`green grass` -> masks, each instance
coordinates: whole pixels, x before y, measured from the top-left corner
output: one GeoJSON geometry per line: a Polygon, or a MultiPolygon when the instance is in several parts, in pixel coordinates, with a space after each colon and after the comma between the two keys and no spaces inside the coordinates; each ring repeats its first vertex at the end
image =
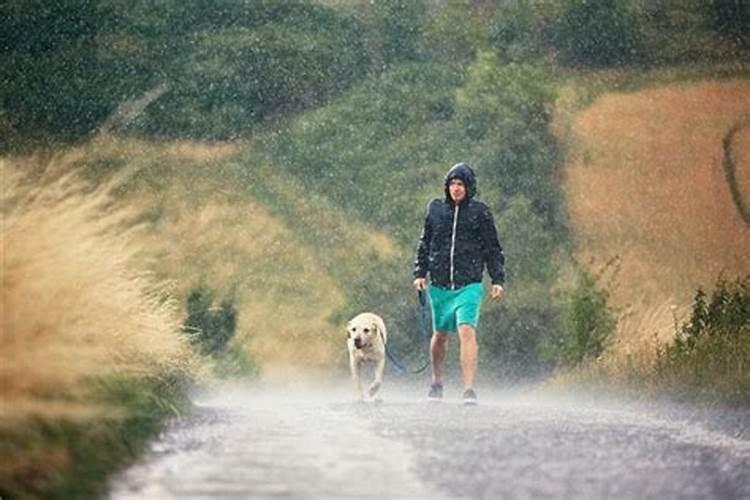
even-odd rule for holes
{"type": "Polygon", "coordinates": [[[691,318],[679,327],[674,340],[664,344],[655,339],[650,346],[636,346],[639,350],[620,357],[605,357],[576,366],[549,384],[563,391],[583,389],[598,394],[615,394],[635,399],[662,399],[709,406],[750,408],[750,276],[730,282],[720,280],[710,299],[700,290],[696,295],[691,318]]]}
{"type": "Polygon", "coordinates": [[[104,411],[94,416],[79,419],[43,417],[32,419],[13,429],[0,429],[0,453],[10,466],[0,468],[0,495],[4,498],[44,498],[53,499],[94,498],[106,492],[107,478],[116,470],[130,463],[139,456],[147,441],[159,431],[168,417],[185,411],[188,405],[181,382],[177,379],[135,379],[121,376],[90,381],[81,402],[91,408],[102,407],[104,411]]]}

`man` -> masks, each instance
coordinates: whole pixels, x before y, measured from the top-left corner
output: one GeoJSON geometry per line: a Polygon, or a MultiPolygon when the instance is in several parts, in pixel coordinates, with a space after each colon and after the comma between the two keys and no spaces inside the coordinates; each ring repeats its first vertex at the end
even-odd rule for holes
{"type": "Polygon", "coordinates": [[[460,345],[460,360],[464,385],[463,403],[467,405],[477,405],[477,396],[474,389],[478,351],[476,334],[483,291],[481,283],[485,265],[491,278],[491,299],[499,300],[503,296],[504,270],[504,256],[489,207],[476,199],[476,178],[473,170],[467,163],[458,163],[449,170],[445,178],[445,199],[433,199],[428,206],[424,226],[418,247],[414,270],[414,286],[419,291],[427,289],[431,304],[433,321],[433,333],[430,346],[431,353],[432,383],[428,396],[429,400],[441,400],[443,391],[442,378],[449,336],[458,334],[460,345]],[[429,275],[430,287],[426,286],[429,275]]]}

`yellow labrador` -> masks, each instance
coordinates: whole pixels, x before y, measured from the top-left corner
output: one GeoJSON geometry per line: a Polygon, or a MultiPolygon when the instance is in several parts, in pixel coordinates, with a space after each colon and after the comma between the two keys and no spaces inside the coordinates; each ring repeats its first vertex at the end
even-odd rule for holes
{"type": "Polygon", "coordinates": [[[374,363],[374,378],[367,390],[367,397],[374,399],[382,384],[385,361],[385,348],[387,341],[387,332],[384,322],[381,317],[373,313],[365,312],[354,317],[347,325],[347,344],[351,374],[354,383],[357,398],[363,400],[365,395],[362,388],[362,369],[365,362],[374,363]]]}

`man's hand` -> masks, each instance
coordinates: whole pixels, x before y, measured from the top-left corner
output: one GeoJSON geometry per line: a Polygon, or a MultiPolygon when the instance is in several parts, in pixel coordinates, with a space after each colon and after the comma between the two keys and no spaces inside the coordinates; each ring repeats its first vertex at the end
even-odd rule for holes
{"type": "Polygon", "coordinates": [[[413,283],[414,286],[417,291],[421,291],[425,290],[427,285],[427,281],[426,278],[416,278],[413,283]]]}
{"type": "Polygon", "coordinates": [[[502,297],[504,293],[504,289],[501,285],[497,284],[493,284],[491,288],[491,298],[494,300],[500,300],[502,297]]]}

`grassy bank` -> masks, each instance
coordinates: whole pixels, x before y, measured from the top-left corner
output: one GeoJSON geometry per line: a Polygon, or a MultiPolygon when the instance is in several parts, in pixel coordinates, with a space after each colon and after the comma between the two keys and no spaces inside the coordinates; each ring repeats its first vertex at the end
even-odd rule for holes
{"type": "Polygon", "coordinates": [[[750,407],[750,276],[729,281],[720,279],[709,295],[700,289],[695,295],[689,317],[683,322],[678,321],[674,307],[670,312],[674,315],[673,338],[667,341],[661,341],[655,331],[650,342],[628,342],[618,339],[624,345],[608,351],[596,359],[590,360],[560,374],[549,382],[549,386],[564,391],[581,389],[638,399],[664,399],[713,406],[750,407]]]}
{"type": "Polygon", "coordinates": [[[46,407],[46,411],[34,412],[21,421],[3,418],[0,424],[0,452],[4,458],[0,467],[0,497],[16,499],[45,498],[51,499],[94,498],[105,493],[108,479],[112,472],[134,461],[143,450],[146,444],[162,427],[166,419],[187,410],[188,404],[184,394],[184,380],[177,379],[110,376],[86,382],[76,389],[76,394],[56,391],[54,395],[38,396],[36,402],[46,407]],[[49,407],[57,407],[58,412],[50,413],[49,407]]]}
{"type": "Polygon", "coordinates": [[[3,391],[0,422],[3,461],[0,470],[0,496],[12,498],[56,497],[61,498],[86,497],[101,491],[106,474],[133,457],[167,415],[174,414],[182,404],[183,385],[198,373],[197,363],[180,330],[177,308],[163,284],[137,264],[144,257],[138,241],[138,212],[116,204],[114,194],[123,181],[121,177],[97,186],[52,165],[43,171],[23,172],[16,165],[2,164],[2,277],[0,329],[0,385],[3,391]]]}

